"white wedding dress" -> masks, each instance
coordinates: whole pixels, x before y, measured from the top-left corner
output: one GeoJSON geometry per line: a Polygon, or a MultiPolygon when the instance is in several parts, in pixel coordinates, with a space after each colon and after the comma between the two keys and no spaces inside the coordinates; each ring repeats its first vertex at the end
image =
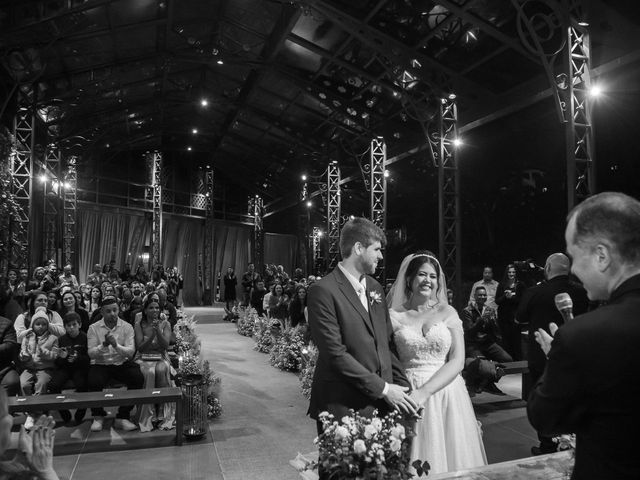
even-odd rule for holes
{"type": "MultiPolygon", "coordinates": [[[[411,463],[415,460],[428,461],[431,467],[430,473],[440,473],[466,469],[487,464],[481,433],[464,381],[458,374],[451,383],[431,396],[425,404],[422,419],[417,421],[411,447],[411,463]]],[[[420,325],[416,325],[415,318],[409,321],[406,312],[390,310],[398,354],[413,389],[417,389],[430,379],[433,374],[444,365],[452,343],[450,328],[462,330],[462,324],[455,310],[448,305],[436,311],[427,311],[429,329],[424,335],[420,325]]]]}

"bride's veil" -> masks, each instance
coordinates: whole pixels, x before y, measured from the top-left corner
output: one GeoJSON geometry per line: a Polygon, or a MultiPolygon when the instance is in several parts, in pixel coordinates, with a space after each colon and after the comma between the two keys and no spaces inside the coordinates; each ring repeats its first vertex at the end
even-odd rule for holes
{"type": "Polygon", "coordinates": [[[407,269],[412,260],[417,257],[424,257],[424,262],[430,262],[435,268],[438,273],[438,287],[433,299],[436,304],[444,305],[448,305],[446,282],[443,270],[438,261],[434,256],[427,254],[420,253],[408,255],[402,262],[395,281],[387,295],[387,303],[390,309],[399,311],[408,298],[406,284],[406,275],[407,269]]]}

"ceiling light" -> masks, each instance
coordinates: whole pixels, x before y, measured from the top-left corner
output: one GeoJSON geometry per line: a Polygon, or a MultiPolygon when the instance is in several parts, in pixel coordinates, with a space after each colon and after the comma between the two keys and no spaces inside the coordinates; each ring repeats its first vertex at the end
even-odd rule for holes
{"type": "Polygon", "coordinates": [[[187,149],[187,151],[192,151],[192,147],[190,146],[188,146],[187,149]]]}
{"type": "Polygon", "coordinates": [[[589,23],[585,21],[582,21],[578,23],[578,25],[584,27],[588,27],[589,25],[589,23]]]}
{"type": "Polygon", "coordinates": [[[45,183],[47,180],[47,176],[43,174],[42,176],[41,174],[39,178],[42,183],[45,183]]]}
{"type": "Polygon", "coordinates": [[[384,173],[384,177],[387,178],[388,178],[390,174],[388,170],[385,169],[384,173]]]}
{"type": "Polygon", "coordinates": [[[207,107],[208,105],[208,100],[203,98],[200,103],[202,107],[207,107]]]}
{"type": "Polygon", "coordinates": [[[307,201],[306,204],[307,207],[310,208],[311,208],[313,204],[312,203],[311,201],[307,201]]]}
{"type": "Polygon", "coordinates": [[[65,182],[64,181],[63,186],[65,189],[69,189],[71,186],[69,182],[65,182]]]}
{"type": "Polygon", "coordinates": [[[461,139],[457,138],[456,137],[453,141],[453,145],[456,147],[458,147],[462,145],[463,143],[461,139]]]}
{"type": "Polygon", "coordinates": [[[307,175],[305,174],[304,173],[301,177],[302,181],[306,181],[307,179],[307,175]]]}
{"type": "Polygon", "coordinates": [[[602,94],[602,90],[600,86],[598,85],[591,85],[590,89],[589,90],[589,95],[592,97],[598,97],[602,94]]]}
{"type": "Polygon", "coordinates": [[[222,65],[223,65],[224,61],[223,63],[223,60],[219,59],[218,61],[217,59],[217,64],[222,65]]]}
{"type": "Polygon", "coordinates": [[[194,135],[198,133],[198,129],[197,128],[193,128],[192,130],[192,134],[194,134],[194,135]]]}

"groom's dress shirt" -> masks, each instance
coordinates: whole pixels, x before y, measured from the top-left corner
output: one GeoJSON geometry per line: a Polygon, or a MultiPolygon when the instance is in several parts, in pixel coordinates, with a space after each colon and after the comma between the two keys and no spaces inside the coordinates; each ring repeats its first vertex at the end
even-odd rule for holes
{"type": "MultiPolygon", "coordinates": [[[[339,262],[338,267],[342,272],[350,283],[354,289],[364,307],[367,312],[369,311],[367,298],[366,293],[366,276],[362,275],[359,280],[350,273],[342,266],[341,262],[339,262]]],[[[389,389],[389,385],[386,381],[384,388],[382,392],[382,396],[385,397],[389,389]]]]}
{"type": "Polygon", "coordinates": [[[347,279],[350,283],[356,292],[363,306],[367,312],[369,311],[368,307],[368,303],[366,295],[366,276],[362,275],[359,280],[355,277],[344,268],[340,262],[338,266],[347,279]]]}

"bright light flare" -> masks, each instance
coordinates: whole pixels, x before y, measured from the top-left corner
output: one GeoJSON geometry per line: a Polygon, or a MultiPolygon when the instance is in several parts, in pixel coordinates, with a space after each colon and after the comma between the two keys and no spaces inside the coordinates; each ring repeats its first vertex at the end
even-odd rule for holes
{"type": "Polygon", "coordinates": [[[311,201],[307,201],[306,204],[307,207],[310,208],[311,208],[313,204],[312,203],[311,201]]]}
{"type": "Polygon", "coordinates": [[[589,95],[593,98],[597,98],[601,96],[603,92],[602,93],[602,88],[598,85],[592,85],[589,90],[589,95]]]}
{"type": "Polygon", "coordinates": [[[456,138],[453,140],[453,144],[455,147],[459,147],[463,145],[462,139],[456,138]]]}
{"type": "Polygon", "coordinates": [[[302,181],[307,181],[307,175],[305,174],[304,173],[301,177],[302,181]]]}
{"type": "Polygon", "coordinates": [[[201,99],[200,103],[202,107],[207,107],[209,103],[208,100],[203,98],[204,99],[201,99]]]}

